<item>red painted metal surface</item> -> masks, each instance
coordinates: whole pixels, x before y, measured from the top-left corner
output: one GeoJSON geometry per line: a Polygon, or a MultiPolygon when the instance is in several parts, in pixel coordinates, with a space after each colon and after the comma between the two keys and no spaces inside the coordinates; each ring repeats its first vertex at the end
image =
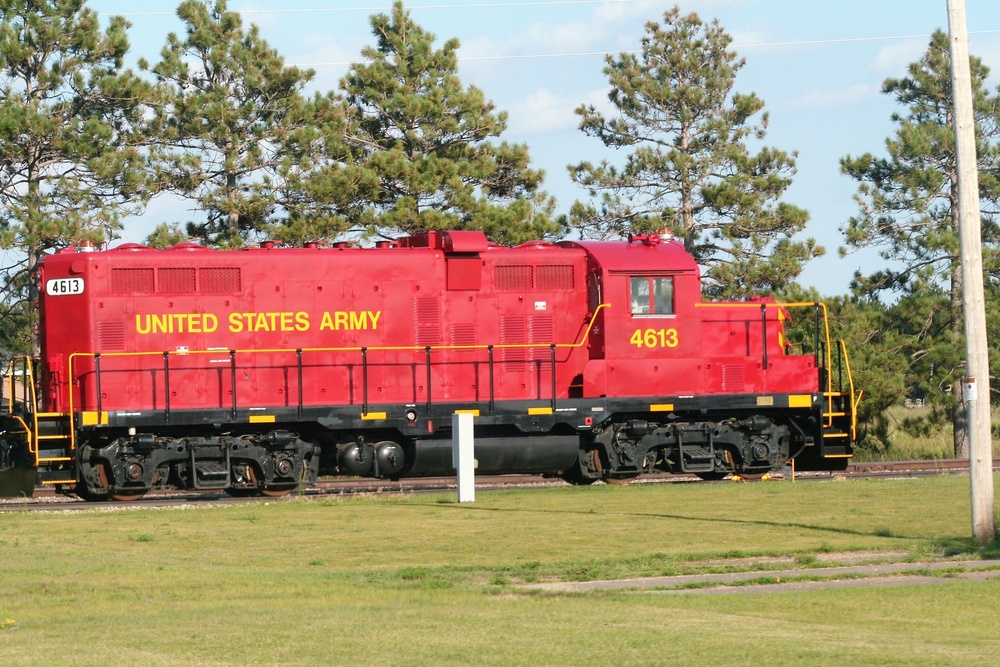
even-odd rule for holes
{"type": "Polygon", "coordinates": [[[785,354],[781,308],[766,304],[701,304],[698,267],[679,243],[648,236],[628,242],[531,243],[513,248],[490,245],[478,231],[420,235],[373,248],[263,248],[238,251],[214,251],[187,244],[160,252],[132,244],[105,252],[64,251],[45,259],[41,276],[42,355],[48,369],[41,388],[45,409],[53,411],[227,408],[236,400],[241,407],[485,401],[491,399],[548,399],[554,397],[688,395],[818,391],[813,357],[785,354]]]}

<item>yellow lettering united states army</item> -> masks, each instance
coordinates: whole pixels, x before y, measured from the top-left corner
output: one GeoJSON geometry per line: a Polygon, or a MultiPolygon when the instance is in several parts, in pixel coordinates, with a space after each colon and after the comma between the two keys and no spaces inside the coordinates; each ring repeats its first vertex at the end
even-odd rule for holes
{"type": "Polygon", "coordinates": [[[320,330],[376,330],[382,311],[325,311],[321,319],[320,330]]]}
{"type": "Polygon", "coordinates": [[[214,333],[218,327],[218,318],[212,313],[172,313],[170,314],[137,314],[135,318],[137,334],[145,335],[149,334],[202,333],[214,333]]]}
{"type": "Polygon", "coordinates": [[[308,331],[310,327],[309,314],[305,312],[283,312],[255,312],[231,313],[228,318],[230,332],[236,333],[247,332],[289,332],[296,331],[301,332],[308,331]]]}

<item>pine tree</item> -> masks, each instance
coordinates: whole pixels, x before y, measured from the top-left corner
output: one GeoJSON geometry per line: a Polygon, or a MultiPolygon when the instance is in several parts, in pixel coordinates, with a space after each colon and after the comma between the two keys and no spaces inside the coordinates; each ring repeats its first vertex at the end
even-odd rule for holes
{"type": "MultiPolygon", "coordinates": [[[[226,0],[184,0],[177,11],[187,28],[184,39],[171,32],[156,66],[143,61],[139,64],[153,73],[160,85],[161,98],[155,109],[153,124],[160,147],[157,153],[159,186],[193,200],[205,216],[204,222],[187,224],[187,234],[212,245],[237,247],[257,236],[270,236],[282,229],[284,217],[300,202],[296,197],[300,170],[291,166],[295,146],[312,148],[316,143],[306,137],[315,129],[313,105],[301,94],[314,72],[284,65],[284,59],[261,38],[257,25],[244,30],[240,14],[228,10],[226,0]]],[[[339,229],[313,227],[301,234],[306,237],[335,235],[339,229]]],[[[157,239],[172,238],[168,226],[156,231],[157,239]]]]}
{"type": "Polygon", "coordinates": [[[607,57],[604,70],[612,86],[609,98],[617,113],[608,118],[591,105],[577,108],[581,130],[617,150],[629,150],[623,166],[585,162],[569,166],[571,178],[599,200],[598,205],[577,202],[571,209],[570,223],[586,237],[607,238],[664,228],[683,240],[688,251],[706,268],[706,292],[721,297],[738,297],[785,288],[798,276],[805,262],[825,252],[811,239],[796,241],[791,238],[804,229],[809,215],[802,209],[779,201],[794,175],[794,156],[767,146],[752,154],[746,143],[764,139],[768,118],[762,101],[753,94],[731,93],[743,61],[729,47],[732,39],[717,22],[703,23],[696,14],[681,16],[677,6],[664,13],[662,25],[651,21],[646,27],[639,54],[624,53],[607,57]]]}
{"type": "Polygon", "coordinates": [[[286,135],[282,145],[283,159],[278,171],[283,182],[282,205],[287,215],[281,222],[270,226],[270,237],[296,245],[306,241],[333,240],[348,233],[356,234],[363,229],[370,202],[377,196],[379,185],[378,176],[364,166],[362,156],[352,148],[346,139],[347,107],[343,98],[332,91],[324,94],[318,93],[304,104],[300,113],[307,120],[286,135]]]}
{"type": "Polygon", "coordinates": [[[489,141],[506,130],[506,113],[496,111],[477,87],[463,87],[457,74],[459,41],[450,39],[439,49],[434,49],[434,36],[415,23],[400,1],[395,3],[391,15],[377,14],[370,19],[377,46],[363,49],[364,63],[355,64],[342,82],[351,116],[347,140],[359,156],[361,166],[377,179],[377,190],[370,194],[372,204],[363,216],[366,234],[391,236],[431,229],[482,229],[496,242],[513,243],[536,239],[559,230],[551,220],[553,201],[538,189],[544,173],[530,169],[527,147],[489,141]]]}
{"type": "MultiPolygon", "coordinates": [[[[906,391],[924,395],[937,410],[933,418],[950,409],[956,457],[965,455],[965,413],[961,398],[964,341],[962,312],[963,304],[958,229],[957,174],[948,34],[937,30],[921,60],[910,65],[907,78],[885,80],[882,90],[908,109],[905,114],[892,114],[897,127],[895,136],[886,140],[887,158],[869,154],[841,159],[842,172],[861,182],[856,199],[860,210],[843,228],[847,246],[842,251],[876,247],[889,266],[867,275],[857,274],[852,287],[857,294],[872,296],[897,295],[891,326],[906,337],[905,351],[911,361],[906,391]]],[[[971,58],[971,66],[980,171],[979,179],[982,208],[983,263],[988,272],[999,269],[997,251],[1000,231],[996,218],[1000,201],[1000,156],[996,141],[1000,134],[1000,96],[991,94],[983,85],[989,71],[978,58],[971,58]]]]}
{"type": "Polygon", "coordinates": [[[0,0],[0,247],[17,250],[25,259],[7,270],[5,278],[5,326],[11,324],[6,314],[14,314],[25,330],[7,337],[23,349],[31,344],[30,325],[35,313],[19,303],[21,299],[33,300],[34,276],[40,258],[49,251],[84,241],[99,243],[115,239],[124,215],[139,212],[148,198],[142,138],[137,131],[150,87],[122,65],[129,47],[127,36],[129,25],[122,17],[112,17],[102,32],[98,15],[84,6],[84,0],[0,0]]]}

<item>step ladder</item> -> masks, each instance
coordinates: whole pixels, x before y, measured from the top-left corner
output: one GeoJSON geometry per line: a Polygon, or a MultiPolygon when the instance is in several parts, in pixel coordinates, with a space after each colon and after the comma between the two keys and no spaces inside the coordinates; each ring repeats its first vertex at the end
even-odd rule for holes
{"type": "Polygon", "coordinates": [[[821,433],[819,454],[821,458],[848,458],[852,456],[853,444],[856,439],[856,409],[860,394],[856,399],[851,393],[836,391],[828,391],[823,393],[824,403],[823,420],[821,433]]]}
{"type": "Polygon", "coordinates": [[[42,412],[32,415],[35,437],[30,447],[34,455],[38,482],[44,486],[56,486],[76,484],[76,454],[71,421],[68,413],[52,412],[42,412]]]}
{"type": "Polygon", "coordinates": [[[3,373],[4,381],[0,390],[9,421],[19,426],[15,434],[23,437],[29,456],[36,470],[36,484],[48,486],[76,484],[76,461],[75,442],[70,414],[60,412],[40,412],[37,408],[38,404],[35,388],[34,362],[29,357],[15,357],[10,359],[3,373]]]}

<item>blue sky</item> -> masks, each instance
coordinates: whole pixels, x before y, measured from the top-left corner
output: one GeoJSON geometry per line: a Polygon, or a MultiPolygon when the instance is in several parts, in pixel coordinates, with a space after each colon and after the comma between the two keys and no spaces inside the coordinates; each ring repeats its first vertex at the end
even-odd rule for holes
{"type": "MultiPolygon", "coordinates": [[[[747,60],[734,89],[760,95],[771,117],[766,144],[798,153],[798,172],[785,200],[809,210],[812,219],[806,232],[827,248],[827,256],[809,263],[801,279],[825,295],[844,294],[855,269],[871,272],[882,262],[872,251],[839,259],[837,249],[842,243],[838,229],[855,211],[856,183],[839,174],[841,156],[883,151],[885,139],[894,133],[891,113],[902,110],[880,91],[884,78],[905,76],[906,65],[922,57],[933,29],[947,29],[947,0],[691,0],[678,3],[683,13],[697,12],[705,21],[716,17],[734,39],[733,47],[747,60]]],[[[417,22],[437,36],[439,45],[453,36],[461,41],[459,73],[464,83],[478,86],[497,107],[510,113],[504,140],[529,145],[533,166],[546,170],[545,189],[557,198],[560,213],[587,194],[567,177],[566,164],[609,157],[599,142],[580,133],[574,109],[585,102],[605,107],[608,84],[603,72],[603,54],[638,49],[645,22],[659,19],[672,2],[626,0],[599,2],[583,0],[414,0],[406,5],[417,22]]],[[[388,11],[392,0],[229,0],[230,9],[243,12],[244,23],[257,23],[264,37],[289,63],[315,69],[314,90],[333,90],[363,47],[374,43],[368,22],[370,14],[388,11]]],[[[179,0],[90,0],[87,5],[103,16],[122,13],[134,25],[130,32],[133,58],[144,56],[155,63],[169,31],[184,31],[175,13],[179,0]]],[[[966,0],[971,52],[991,67],[990,89],[1000,86],[1000,1],[966,0]]],[[[177,200],[161,199],[126,230],[127,240],[140,241],[159,222],[186,219],[187,213],[177,200]]]]}

